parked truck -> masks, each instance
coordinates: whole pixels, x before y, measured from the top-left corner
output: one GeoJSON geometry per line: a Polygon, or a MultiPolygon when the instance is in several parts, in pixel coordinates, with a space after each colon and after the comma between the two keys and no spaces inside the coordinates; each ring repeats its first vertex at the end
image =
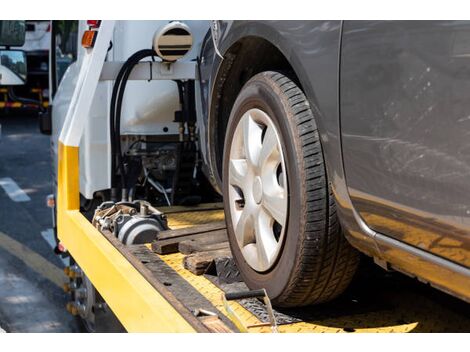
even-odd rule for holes
{"type": "MultiPolygon", "coordinates": [[[[0,23],[0,47],[0,94],[6,95],[8,91],[14,87],[20,87],[26,84],[28,70],[27,65],[27,60],[25,52],[19,48],[25,43],[25,21],[14,21],[2,20],[0,23]]],[[[8,107],[0,103],[0,108],[8,108],[8,107]]],[[[0,139],[1,137],[1,124],[0,126],[0,139]]]]}

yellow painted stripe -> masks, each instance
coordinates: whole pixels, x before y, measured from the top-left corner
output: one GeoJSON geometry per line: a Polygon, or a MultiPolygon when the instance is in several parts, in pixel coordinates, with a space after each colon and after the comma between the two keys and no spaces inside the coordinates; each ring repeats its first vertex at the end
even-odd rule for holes
{"type": "Polygon", "coordinates": [[[59,287],[61,287],[66,281],[66,276],[62,270],[37,253],[33,251],[21,243],[11,238],[2,232],[0,232],[0,247],[23,262],[32,270],[41,276],[47,279],[59,287]]]}
{"type": "Polygon", "coordinates": [[[194,332],[194,329],[178,312],[127,260],[79,211],[79,196],[78,147],[64,146],[61,142],[59,146],[58,199],[58,233],[60,239],[87,275],[128,332],[194,332]]]}

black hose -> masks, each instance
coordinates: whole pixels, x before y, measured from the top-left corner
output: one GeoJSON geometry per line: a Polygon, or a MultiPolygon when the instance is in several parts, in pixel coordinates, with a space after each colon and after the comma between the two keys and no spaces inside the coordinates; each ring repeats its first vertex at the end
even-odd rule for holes
{"type": "Polygon", "coordinates": [[[116,78],[111,98],[110,109],[110,130],[111,152],[112,156],[111,165],[111,171],[112,169],[111,178],[112,176],[111,182],[112,188],[116,188],[116,182],[114,174],[116,170],[116,147],[115,143],[116,139],[115,120],[115,113],[116,101],[119,89],[122,82],[122,79],[125,73],[130,67],[137,57],[139,57],[142,51],[139,51],[134,54],[124,63],[119,72],[116,78]]]}
{"type": "Polygon", "coordinates": [[[128,79],[133,69],[139,62],[143,58],[156,55],[153,50],[142,50],[138,56],[134,60],[130,62],[129,68],[124,73],[119,89],[117,100],[116,110],[115,114],[116,152],[118,159],[119,169],[121,176],[121,181],[123,189],[123,194],[127,194],[127,186],[125,182],[125,175],[124,162],[122,152],[120,134],[120,126],[122,106],[122,102],[124,94],[128,79]]]}
{"type": "Polygon", "coordinates": [[[122,104],[125,89],[129,76],[133,69],[143,58],[156,55],[153,49],[144,49],[133,54],[122,66],[116,78],[111,98],[110,111],[110,130],[111,152],[111,180],[112,194],[116,195],[116,161],[118,164],[121,181],[122,192],[127,194],[124,164],[122,153],[120,135],[120,127],[122,104]]]}

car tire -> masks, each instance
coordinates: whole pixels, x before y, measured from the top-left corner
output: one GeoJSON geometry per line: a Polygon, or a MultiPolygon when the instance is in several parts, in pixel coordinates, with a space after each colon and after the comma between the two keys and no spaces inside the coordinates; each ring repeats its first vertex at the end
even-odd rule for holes
{"type": "Polygon", "coordinates": [[[284,307],[303,306],[330,301],[342,293],[351,282],[359,261],[359,254],[346,240],[339,225],[335,204],[325,168],[325,162],[314,114],[315,109],[295,82],[283,74],[269,71],[257,74],[244,85],[233,106],[229,120],[225,139],[223,163],[223,193],[228,235],[231,249],[238,268],[247,286],[252,289],[265,288],[274,305],[284,307]]]}

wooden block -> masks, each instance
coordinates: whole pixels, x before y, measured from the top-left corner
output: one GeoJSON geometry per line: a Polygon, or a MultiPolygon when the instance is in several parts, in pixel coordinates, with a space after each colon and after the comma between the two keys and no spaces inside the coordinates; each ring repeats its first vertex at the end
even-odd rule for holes
{"type": "Polygon", "coordinates": [[[178,249],[180,253],[188,255],[194,253],[198,252],[202,252],[218,250],[229,248],[230,246],[228,241],[213,243],[206,244],[195,241],[184,241],[179,244],[178,249]]]}
{"type": "Polygon", "coordinates": [[[226,225],[224,221],[220,222],[215,222],[203,225],[194,226],[180,229],[162,231],[157,235],[157,240],[162,240],[181,237],[202,233],[218,230],[225,229],[226,225]]]}
{"type": "Polygon", "coordinates": [[[213,251],[200,252],[188,255],[184,258],[183,263],[185,268],[193,273],[197,275],[202,275],[214,259],[220,257],[231,257],[231,252],[229,248],[224,249],[216,250],[213,251]]]}
{"type": "Polygon", "coordinates": [[[178,252],[178,247],[180,242],[184,241],[191,240],[203,237],[209,237],[213,238],[217,242],[222,242],[227,240],[226,229],[193,234],[188,234],[181,236],[163,239],[158,239],[152,242],[151,246],[153,251],[159,254],[167,254],[174,253],[178,252]]]}
{"type": "Polygon", "coordinates": [[[198,237],[191,239],[187,239],[180,242],[178,248],[179,252],[185,254],[190,254],[196,252],[200,252],[228,248],[228,239],[226,233],[218,232],[220,233],[208,233],[198,237]]]}

